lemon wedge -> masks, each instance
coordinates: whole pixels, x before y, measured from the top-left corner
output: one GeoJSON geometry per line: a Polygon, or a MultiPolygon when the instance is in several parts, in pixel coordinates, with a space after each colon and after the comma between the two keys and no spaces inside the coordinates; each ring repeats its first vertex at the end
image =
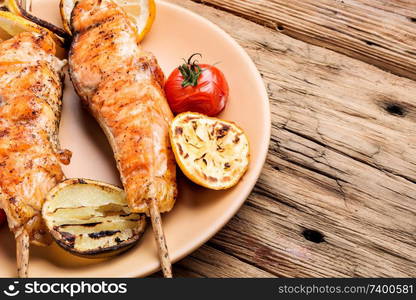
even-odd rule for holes
{"type": "Polygon", "coordinates": [[[0,7],[4,7],[11,12],[17,15],[23,16],[22,12],[22,8],[23,9],[27,11],[31,11],[30,10],[32,4],[32,1],[30,0],[0,0],[0,7]]]}
{"type": "Polygon", "coordinates": [[[62,22],[64,29],[68,34],[72,34],[70,26],[70,21],[72,10],[74,9],[76,2],[75,0],[60,0],[60,11],[62,22]]]}
{"type": "Polygon", "coordinates": [[[33,22],[41,27],[45,28],[57,35],[62,43],[66,37],[68,39],[68,35],[66,31],[45,20],[41,19],[37,17],[31,13],[32,0],[0,0],[0,9],[3,10],[8,11],[14,14],[22,17],[28,20],[33,22]]]}
{"type": "Polygon", "coordinates": [[[138,41],[143,40],[146,35],[150,30],[153,24],[155,18],[156,10],[155,0],[115,0],[115,2],[119,4],[125,11],[131,19],[135,25],[138,33],[138,41]]]}
{"type": "MultiPolygon", "coordinates": [[[[138,41],[140,42],[146,35],[150,30],[154,21],[156,12],[156,6],[154,0],[114,0],[114,2],[121,6],[128,16],[133,22],[137,30],[138,34],[138,41]]],[[[60,8],[64,29],[71,35],[70,20],[72,11],[76,4],[76,0],[60,0],[60,8]]]]}
{"type": "Polygon", "coordinates": [[[14,14],[22,16],[21,15],[21,14],[19,6],[17,2],[17,0],[5,0],[4,2],[6,7],[10,12],[14,14]]]}
{"type": "Polygon", "coordinates": [[[208,117],[199,113],[188,112],[177,115],[172,122],[170,128],[170,136],[172,148],[177,162],[183,173],[193,182],[204,187],[216,190],[221,190],[229,188],[237,184],[247,170],[249,163],[249,144],[248,139],[243,130],[233,123],[216,118],[208,117]]]}
{"type": "Polygon", "coordinates": [[[0,11],[0,40],[6,40],[22,32],[35,32],[40,33],[45,32],[48,34],[50,34],[55,43],[56,49],[56,56],[62,59],[65,58],[65,50],[63,47],[63,43],[61,39],[47,29],[40,26],[22,17],[7,11],[0,11]]]}

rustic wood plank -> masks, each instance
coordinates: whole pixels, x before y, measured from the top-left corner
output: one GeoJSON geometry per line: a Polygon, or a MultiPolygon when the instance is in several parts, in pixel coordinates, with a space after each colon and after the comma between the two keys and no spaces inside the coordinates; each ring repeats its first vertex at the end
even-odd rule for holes
{"type": "MultiPolygon", "coordinates": [[[[367,64],[319,47],[309,45],[225,12],[187,1],[171,0],[211,20],[228,32],[248,51],[262,74],[270,95],[273,125],[271,146],[264,171],[254,191],[237,216],[216,236],[211,240],[209,245],[230,255],[245,263],[275,275],[288,277],[373,276],[416,277],[416,125],[416,82],[387,73],[367,64]]],[[[203,274],[214,278],[217,274],[203,274]]]]}
{"type": "Polygon", "coordinates": [[[238,0],[195,0],[233,13],[270,27],[288,35],[315,45],[322,46],[375,65],[390,72],[416,80],[416,1],[410,0],[391,1],[375,0],[250,0],[243,1],[238,0]]]}
{"type": "MultiPolygon", "coordinates": [[[[188,277],[192,277],[207,278],[205,277],[226,278],[234,277],[241,278],[267,278],[274,277],[272,274],[257,268],[250,264],[244,262],[230,255],[218,250],[211,245],[206,244],[186,258],[174,264],[173,268],[174,276],[182,278],[188,277]]],[[[159,272],[151,276],[160,278],[163,277],[163,273],[159,272]]]]}
{"type": "MultiPolygon", "coordinates": [[[[243,260],[250,261],[259,267],[278,276],[289,277],[354,277],[358,276],[369,277],[409,277],[416,275],[414,229],[413,216],[402,221],[381,212],[362,208],[368,204],[353,197],[356,196],[343,186],[339,187],[337,181],[326,176],[318,176],[313,172],[279,159],[274,159],[273,163],[269,162],[259,184],[246,205],[234,219],[211,242],[224,252],[231,253],[243,260]],[[271,166],[277,163],[280,169],[278,177],[271,166]],[[322,240],[317,233],[323,234],[322,240]]],[[[384,210],[392,209],[392,205],[379,202],[377,208],[384,210]]]]}
{"type": "Polygon", "coordinates": [[[206,277],[227,278],[232,277],[245,278],[249,278],[253,277],[258,278],[274,277],[271,273],[261,270],[230,255],[222,252],[208,245],[205,245],[192,254],[191,256],[181,261],[174,265],[175,277],[206,277]]]}

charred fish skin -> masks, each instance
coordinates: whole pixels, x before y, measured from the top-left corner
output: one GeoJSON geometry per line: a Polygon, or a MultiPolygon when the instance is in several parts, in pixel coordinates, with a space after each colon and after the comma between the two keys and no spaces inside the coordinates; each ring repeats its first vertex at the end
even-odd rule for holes
{"type": "Polygon", "coordinates": [[[7,215],[9,227],[16,237],[24,231],[29,235],[29,239],[33,244],[44,245],[49,243],[50,239],[41,217],[41,211],[46,193],[60,181],[65,178],[59,162],[69,163],[71,153],[67,150],[60,150],[58,138],[58,133],[62,103],[63,67],[65,63],[54,56],[55,44],[48,34],[24,32],[0,44],[0,207],[4,209],[7,215]]]}
{"type": "Polygon", "coordinates": [[[176,166],[174,156],[170,145],[168,129],[173,116],[167,103],[163,89],[164,76],[154,56],[141,48],[137,42],[137,33],[131,21],[120,7],[110,0],[81,0],[76,5],[72,13],[71,22],[74,36],[69,55],[70,76],[76,90],[83,102],[97,120],[105,133],[112,147],[131,211],[148,213],[147,202],[149,198],[157,199],[160,212],[170,211],[175,203],[177,193],[176,180],[176,166]]]}

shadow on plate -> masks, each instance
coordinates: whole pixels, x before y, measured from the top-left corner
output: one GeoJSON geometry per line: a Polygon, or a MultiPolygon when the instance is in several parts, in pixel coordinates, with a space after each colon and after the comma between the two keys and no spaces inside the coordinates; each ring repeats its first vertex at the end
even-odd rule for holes
{"type": "MultiPolygon", "coordinates": [[[[81,103],[79,100],[78,111],[79,109],[80,121],[81,125],[85,133],[93,143],[95,147],[94,148],[101,152],[106,159],[106,161],[110,162],[113,166],[114,171],[118,174],[118,172],[112,149],[109,143],[107,138],[98,123],[81,103]]],[[[121,181],[118,180],[117,186],[122,187],[121,181]]]]}
{"type": "Polygon", "coordinates": [[[1,238],[0,243],[0,252],[5,253],[10,260],[13,261],[15,260],[15,240],[13,235],[9,230],[5,224],[2,229],[1,227],[0,234],[1,238]]]}
{"type": "Polygon", "coordinates": [[[177,168],[178,199],[177,205],[182,205],[186,203],[187,208],[194,209],[199,209],[203,210],[205,206],[213,205],[211,203],[217,199],[222,199],[227,194],[231,192],[233,188],[226,190],[217,191],[208,189],[200,186],[196,184],[191,181],[183,174],[179,168],[177,168]]]}

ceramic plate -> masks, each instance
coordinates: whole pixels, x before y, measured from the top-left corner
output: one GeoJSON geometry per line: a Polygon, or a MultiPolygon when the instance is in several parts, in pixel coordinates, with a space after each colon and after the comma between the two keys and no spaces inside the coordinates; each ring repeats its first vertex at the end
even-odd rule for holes
{"type": "MultiPolygon", "coordinates": [[[[163,223],[172,261],[177,261],[194,251],[221,229],[234,215],[248,196],[260,174],[267,153],[270,136],[270,113],[268,97],[261,76],[246,52],[227,34],[214,24],[194,13],[168,2],[158,1],[157,6],[157,16],[153,27],[143,44],[144,48],[154,52],[166,76],[187,57],[196,52],[203,54],[203,62],[210,63],[221,62],[218,66],[224,73],[230,85],[230,99],[227,107],[220,117],[238,123],[246,132],[250,140],[251,148],[251,163],[248,171],[239,184],[230,190],[218,192],[200,188],[179,175],[179,198],[173,210],[163,216],[163,223]]],[[[31,246],[29,277],[125,277],[146,276],[158,270],[159,266],[156,248],[150,227],[146,234],[134,248],[119,256],[105,260],[92,260],[76,257],[64,251],[54,244],[46,248],[31,246]]],[[[73,158],[71,164],[63,169],[67,177],[83,177],[120,185],[117,171],[110,147],[96,122],[83,110],[67,76],[64,97],[64,106],[61,124],[60,138],[63,147],[73,150],[73,158]]],[[[15,242],[7,228],[3,227],[0,231],[0,277],[16,277],[15,264],[15,242]]],[[[33,11],[36,15],[58,24],[60,23],[58,0],[34,0],[33,11]]]]}

